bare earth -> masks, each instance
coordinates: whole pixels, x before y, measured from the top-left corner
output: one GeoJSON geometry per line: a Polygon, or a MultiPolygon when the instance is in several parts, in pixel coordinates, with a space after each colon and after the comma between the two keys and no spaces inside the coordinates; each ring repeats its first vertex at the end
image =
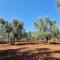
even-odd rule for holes
{"type": "Polygon", "coordinates": [[[6,44],[0,44],[0,56],[1,56],[0,59],[1,60],[60,60],[60,44],[45,44],[38,42],[39,43],[35,42],[34,43],[32,42],[17,42],[14,46],[6,44]],[[5,55],[1,55],[3,52],[5,53],[3,54],[8,54],[6,56],[8,57],[2,58],[2,56],[4,57],[5,55]],[[9,55],[11,52],[12,55],[11,56],[9,55]],[[5,52],[6,51],[8,52],[5,52]]]}

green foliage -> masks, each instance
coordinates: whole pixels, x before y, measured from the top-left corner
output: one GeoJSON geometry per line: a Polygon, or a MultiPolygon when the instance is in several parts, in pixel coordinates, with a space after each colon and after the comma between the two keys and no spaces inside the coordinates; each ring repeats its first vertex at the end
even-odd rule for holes
{"type": "Polygon", "coordinates": [[[60,0],[56,0],[57,4],[56,2],[58,9],[60,6],[60,0]]]}
{"type": "Polygon", "coordinates": [[[34,39],[38,40],[42,39],[43,41],[45,38],[48,43],[48,40],[55,39],[59,40],[60,38],[60,31],[56,24],[56,21],[51,19],[49,18],[51,17],[46,17],[44,18],[39,18],[35,21],[34,26],[36,27],[37,31],[32,31],[26,32],[24,28],[24,24],[22,20],[21,22],[21,19],[17,19],[17,18],[12,19],[12,22],[10,23],[3,18],[0,18],[0,40],[9,40],[7,41],[12,43],[10,44],[14,44],[16,40],[18,41],[25,38],[27,40],[36,40],[34,39]]]}
{"type": "Polygon", "coordinates": [[[39,33],[40,33],[39,36],[42,40],[43,38],[47,40],[47,41],[51,39],[52,38],[56,38],[56,40],[59,35],[59,30],[56,24],[56,21],[54,20],[52,20],[48,17],[44,17],[46,18],[38,18],[34,24],[36,28],[37,28],[39,33]]]}
{"type": "Polygon", "coordinates": [[[12,22],[13,23],[9,23],[7,20],[6,22],[4,18],[0,18],[0,38],[6,39],[12,43],[12,41],[14,45],[15,38],[17,41],[19,39],[20,41],[21,37],[22,35],[23,37],[23,31],[24,27],[23,29],[24,23],[19,19],[14,18],[12,22]],[[13,42],[13,40],[14,40],[14,41],[13,42]]]}

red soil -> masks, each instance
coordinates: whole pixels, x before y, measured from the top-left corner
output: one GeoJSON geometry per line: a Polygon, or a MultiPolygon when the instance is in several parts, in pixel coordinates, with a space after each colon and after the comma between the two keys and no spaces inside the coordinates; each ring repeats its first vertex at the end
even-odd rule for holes
{"type": "Polygon", "coordinates": [[[8,45],[8,44],[0,44],[0,55],[1,57],[0,57],[0,60],[60,60],[60,44],[44,44],[39,42],[37,43],[37,42],[17,42],[17,43],[15,43],[15,45],[12,46],[12,45],[8,45]],[[4,56],[6,56],[4,57],[4,56]],[[4,55],[5,54],[5,55],[4,55]]]}

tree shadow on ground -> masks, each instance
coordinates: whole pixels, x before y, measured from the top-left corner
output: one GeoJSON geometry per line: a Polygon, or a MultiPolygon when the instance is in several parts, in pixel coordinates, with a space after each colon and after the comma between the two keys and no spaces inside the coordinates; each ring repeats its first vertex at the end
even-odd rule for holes
{"type": "Polygon", "coordinates": [[[47,53],[45,52],[50,50],[47,48],[42,48],[40,49],[36,49],[35,51],[31,51],[31,50],[27,52],[25,52],[21,55],[19,56],[18,60],[47,60],[47,57],[51,56],[50,55],[50,53],[47,53]]]}
{"type": "Polygon", "coordinates": [[[15,57],[13,58],[17,57],[17,51],[20,51],[28,48],[29,47],[24,47],[22,48],[14,49],[2,50],[4,51],[0,50],[0,60],[10,60],[8,59],[15,57]]]}
{"type": "MultiPolygon", "coordinates": [[[[0,59],[0,60],[60,60],[60,58],[55,58],[50,55],[55,53],[60,53],[60,51],[53,51],[47,48],[37,48],[36,50],[27,50],[27,51],[24,51],[22,52],[21,50],[27,49],[28,47],[25,47],[25,48],[14,49],[12,50],[13,49],[5,51],[3,54],[6,54],[7,57],[5,59],[0,59]],[[10,53],[11,54],[11,57],[8,57],[10,53]],[[7,54],[8,54],[8,55],[7,54]]],[[[0,53],[0,57],[2,53],[0,53]]],[[[1,57],[0,58],[1,58],[1,57]]]]}
{"type": "Polygon", "coordinates": [[[15,46],[22,45],[29,45],[40,44],[36,42],[22,42],[20,43],[16,43],[15,46]]]}
{"type": "Polygon", "coordinates": [[[0,41],[0,44],[7,44],[7,42],[5,41],[0,41]]]}
{"type": "Polygon", "coordinates": [[[58,53],[60,53],[60,51],[51,51],[50,49],[46,48],[39,48],[35,50],[35,52],[30,50],[30,51],[22,53],[22,55],[18,56],[18,59],[16,60],[60,60],[60,58],[55,58],[51,56],[51,54],[58,53]]]}

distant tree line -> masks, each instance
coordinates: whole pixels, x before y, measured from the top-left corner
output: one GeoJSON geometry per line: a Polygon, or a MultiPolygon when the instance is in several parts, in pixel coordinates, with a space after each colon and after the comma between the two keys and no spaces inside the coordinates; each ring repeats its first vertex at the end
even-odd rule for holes
{"type": "Polygon", "coordinates": [[[48,17],[44,17],[46,18],[38,18],[35,22],[34,24],[37,29],[39,33],[39,37],[37,37],[43,39],[41,40],[46,39],[47,43],[49,39],[50,40],[58,40],[60,37],[60,31],[56,24],[56,20],[53,20],[48,17]]]}
{"type": "Polygon", "coordinates": [[[31,40],[30,41],[34,40],[38,41],[39,40],[44,40],[42,41],[46,40],[47,43],[49,40],[59,40],[60,38],[60,31],[58,27],[57,28],[56,20],[53,20],[49,18],[51,17],[46,17],[44,18],[37,18],[35,22],[34,21],[34,25],[37,30],[35,31],[26,32],[26,30],[24,28],[24,22],[20,19],[14,18],[13,17],[12,22],[9,22],[3,18],[0,18],[0,40],[5,40],[9,42],[7,43],[11,42],[9,43],[13,44],[16,42],[14,41],[19,41],[25,38],[25,40],[29,40],[27,41],[31,40]]]}
{"type": "Polygon", "coordinates": [[[0,18],[0,40],[7,40],[7,41],[12,43],[10,44],[14,44],[16,39],[16,41],[19,41],[21,38],[26,37],[27,37],[27,35],[23,26],[24,26],[24,22],[22,20],[15,18],[11,20],[14,20],[10,23],[3,18],[0,18]]]}

